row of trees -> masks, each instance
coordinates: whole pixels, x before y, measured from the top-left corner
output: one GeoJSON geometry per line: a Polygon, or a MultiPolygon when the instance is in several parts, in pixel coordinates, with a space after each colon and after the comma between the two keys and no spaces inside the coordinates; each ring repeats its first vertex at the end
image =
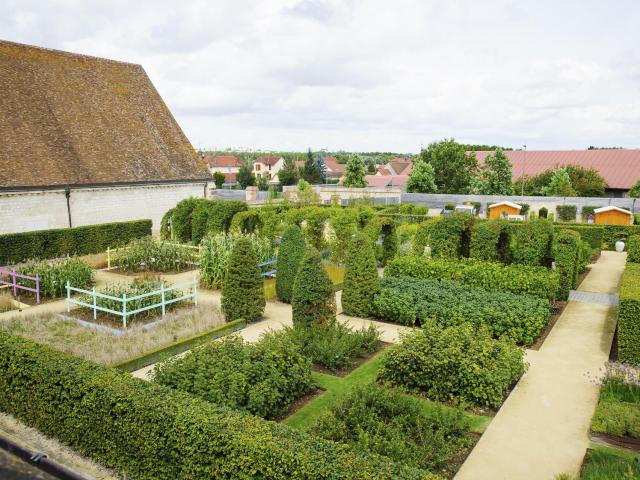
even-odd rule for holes
{"type": "MultiPolygon", "coordinates": [[[[407,191],[418,193],[447,193],[456,194],[465,193],[491,195],[506,195],[519,194],[522,186],[522,177],[512,184],[512,165],[502,149],[498,147],[493,154],[486,157],[482,166],[478,162],[474,153],[469,150],[467,145],[457,143],[453,138],[430,144],[414,161],[414,166],[407,183],[407,191]]],[[[538,196],[604,196],[606,183],[596,170],[570,165],[548,170],[536,176],[524,178],[524,194],[538,196]]]]}

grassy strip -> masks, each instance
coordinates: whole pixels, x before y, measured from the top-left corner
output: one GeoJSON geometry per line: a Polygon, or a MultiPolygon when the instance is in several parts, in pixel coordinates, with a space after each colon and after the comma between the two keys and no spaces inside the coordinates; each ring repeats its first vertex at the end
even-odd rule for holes
{"type": "MultiPolygon", "coordinates": [[[[314,372],[312,374],[314,381],[326,391],[283,421],[287,425],[293,428],[305,431],[313,425],[321,414],[331,408],[357,387],[363,385],[374,382],[383,356],[379,354],[344,377],[340,377],[314,372]]],[[[468,414],[472,422],[471,432],[483,433],[490,421],[489,417],[468,414]]],[[[426,399],[421,399],[425,414],[432,412],[434,408],[434,403],[426,399]]]]}
{"type": "Polygon", "coordinates": [[[146,353],[123,362],[113,365],[113,367],[123,371],[132,372],[156,363],[164,359],[194,348],[202,344],[229,334],[239,330],[246,326],[246,321],[243,319],[238,319],[233,321],[211,329],[174,343],[157,348],[146,353]]]}
{"type": "Polygon", "coordinates": [[[640,388],[626,383],[615,379],[606,379],[601,390],[599,402],[592,421],[592,431],[617,436],[629,436],[635,438],[640,438],[640,388]]]}
{"type": "Polygon", "coordinates": [[[584,480],[607,480],[640,478],[640,466],[633,466],[634,458],[640,458],[637,454],[623,450],[594,445],[588,452],[580,479],[584,480]]]}

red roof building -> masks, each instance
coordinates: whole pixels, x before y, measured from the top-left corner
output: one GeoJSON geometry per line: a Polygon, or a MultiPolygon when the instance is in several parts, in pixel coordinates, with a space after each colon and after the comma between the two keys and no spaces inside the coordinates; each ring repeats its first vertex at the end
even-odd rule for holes
{"type": "Polygon", "coordinates": [[[386,187],[397,187],[404,188],[406,185],[408,179],[408,175],[366,175],[365,178],[368,187],[375,187],[379,188],[386,187]]]}
{"type": "Polygon", "coordinates": [[[338,179],[344,176],[346,165],[344,164],[340,164],[336,158],[332,156],[327,156],[322,158],[326,168],[326,174],[327,178],[338,179]]]}
{"type": "MultiPolygon", "coordinates": [[[[607,193],[611,196],[624,196],[633,185],[640,177],[640,149],[604,149],[602,150],[577,150],[555,151],[526,151],[526,161],[524,150],[507,151],[503,152],[512,163],[512,178],[514,182],[524,174],[528,176],[535,176],[549,169],[569,165],[574,165],[597,170],[607,184],[607,193]]],[[[494,153],[489,151],[477,151],[475,156],[481,164],[488,155],[494,153]]]]}
{"type": "Polygon", "coordinates": [[[217,156],[206,155],[204,158],[205,162],[210,169],[217,168],[223,168],[234,167],[239,169],[241,167],[242,163],[241,159],[237,156],[233,155],[217,156]]]}

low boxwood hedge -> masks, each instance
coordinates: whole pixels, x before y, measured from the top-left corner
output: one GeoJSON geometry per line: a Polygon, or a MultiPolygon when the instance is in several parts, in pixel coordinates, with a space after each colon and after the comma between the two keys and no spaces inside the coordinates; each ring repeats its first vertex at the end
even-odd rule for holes
{"type": "Polygon", "coordinates": [[[559,284],[558,273],[548,268],[519,265],[506,265],[498,263],[477,261],[472,259],[460,260],[432,259],[426,257],[407,256],[394,259],[385,269],[385,275],[390,277],[407,276],[422,279],[445,280],[452,280],[469,286],[495,292],[509,292],[517,294],[527,294],[552,301],[555,297],[559,284]]]}
{"type": "Polygon", "coordinates": [[[398,317],[405,317],[405,323],[412,325],[416,323],[422,325],[434,321],[445,326],[458,325],[467,322],[480,326],[486,325],[494,338],[505,336],[522,345],[529,345],[535,341],[549,321],[550,315],[550,306],[546,300],[526,295],[498,292],[490,292],[448,281],[423,280],[406,277],[393,278],[385,277],[381,284],[382,295],[375,296],[374,305],[374,314],[386,320],[398,322],[398,317]],[[406,316],[403,309],[398,315],[394,310],[398,302],[390,301],[396,296],[405,301],[407,295],[411,297],[407,308],[415,308],[415,315],[410,322],[406,322],[406,316]]]}
{"type": "Polygon", "coordinates": [[[595,240],[590,242],[589,238],[585,238],[583,230],[588,229],[602,229],[603,233],[602,238],[601,249],[606,250],[615,250],[615,243],[620,240],[627,240],[628,237],[634,234],[640,234],[640,225],[612,225],[590,224],[570,224],[556,223],[554,226],[555,229],[568,228],[578,231],[580,233],[581,237],[587,239],[596,249],[595,240]]]}
{"type": "Polygon", "coordinates": [[[389,347],[384,355],[377,379],[386,384],[418,392],[433,400],[472,405],[496,407],[501,404],[510,387],[519,379],[526,370],[524,359],[524,350],[505,339],[494,341],[488,331],[476,328],[469,324],[446,328],[432,322],[404,336],[401,343],[389,347]]]}
{"type": "Polygon", "coordinates": [[[50,437],[55,438],[106,467],[114,469],[131,480],[172,480],[183,478],[208,480],[213,478],[274,479],[333,479],[366,480],[374,478],[428,479],[434,478],[424,471],[395,464],[385,457],[355,451],[346,446],[318,439],[285,426],[207,402],[194,396],[152,383],[144,382],[118,370],[106,368],[18,337],[0,332],[0,411],[7,413],[50,437]]]}
{"type": "Polygon", "coordinates": [[[151,235],[152,220],[137,220],[135,221],[111,223],[60,229],[43,230],[0,235],[0,265],[6,265],[34,259],[50,259],[62,257],[68,255],[82,255],[103,252],[109,247],[120,246],[133,239],[151,235]]]}
{"type": "Polygon", "coordinates": [[[618,328],[617,339],[618,355],[618,359],[622,362],[636,365],[640,365],[640,264],[636,264],[628,263],[623,274],[619,295],[618,328]]]}

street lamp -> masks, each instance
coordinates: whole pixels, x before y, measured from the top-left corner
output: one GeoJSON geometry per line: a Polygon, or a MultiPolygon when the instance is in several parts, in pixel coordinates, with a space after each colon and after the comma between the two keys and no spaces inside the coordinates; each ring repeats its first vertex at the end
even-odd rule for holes
{"type": "Polygon", "coordinates": [[[524,193],[525,175],[526,152],[527,147],[525,143],[523,146],[522,144],[524,154],[523,161],[522,171],[521,186],[521,196],[524,197],[524,193]]]}

